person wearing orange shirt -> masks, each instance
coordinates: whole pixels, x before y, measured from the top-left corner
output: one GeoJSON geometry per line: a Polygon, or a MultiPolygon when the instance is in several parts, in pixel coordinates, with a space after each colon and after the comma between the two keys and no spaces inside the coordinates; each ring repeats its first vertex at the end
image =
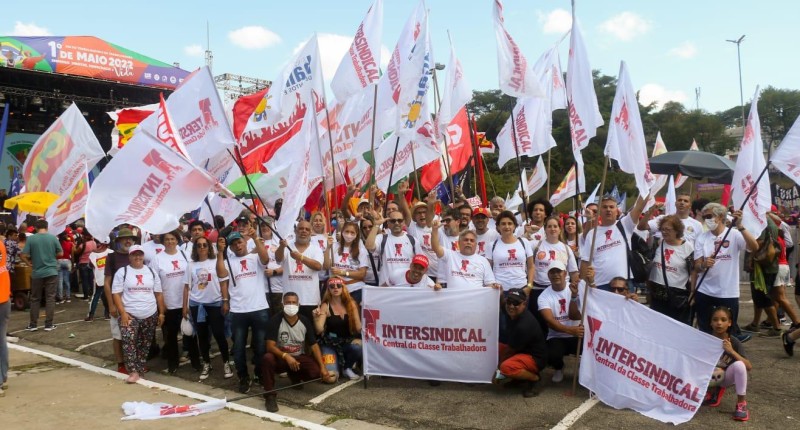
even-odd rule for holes
{"type": "Polygon", "coordinates": [[[9,359],[6,335],[11,308],[10,276],[6,266],[7,252],[4,244],[0,240],[0,397],[3,397],[5,392],[8,388],[7,380],[9,364],[9,359]]]}

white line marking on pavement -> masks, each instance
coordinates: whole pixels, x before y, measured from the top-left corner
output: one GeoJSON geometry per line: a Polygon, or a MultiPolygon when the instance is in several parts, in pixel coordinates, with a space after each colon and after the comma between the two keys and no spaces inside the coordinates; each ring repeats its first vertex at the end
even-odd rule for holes
{"type": "MultiPolygon", "coordinates": [[[[230,410],[241,412],[261,418],[267,419],[271,421],[290,424],[294,426],[312,430],[327,430],[332,428],[311,422],[265,411],[250,407],[234,403],[227,403],[225,407],[230,410]]],[[[67,364],[96,373],[112,377],[123,381],[127,376],[112,370],[102,368],[77,360],[57,355],[36,349],[15,344],[8,344],[9,348],[42,356],[58,362],[67,364]]],[[[159,389],[174,394],[198,400],[205,401],[220,400],[209,396],[164,384],[142,379],[136,383],[146,387],[159,389]]]]}
{"type": "MultiPolygon", "coordinates": [[[[85,320],[83,319],[79,319],[81,320],[77,320],[66,322],[60,323],[56,323],[56,329],[61,326],[78,322],[82,322],[85,320]]],[[[25,328],[12,332],[8,333],[10,334],[14,334],[29,331],[25,328]]],[[[39,330],[43,330],[44,326],[39,326],[39,330]]]]}
{"type": "Polygon", "coordinates": [[[108,342],[113,340],[113,338],[107,338],[109,339],[105,339],[89,343],[90,344],[81,345],[77,348],[74,351],[79,352],[88,347],[102,343],[108,342]]]}
{"type": "Polygon", "coordinates": [[[335,387],[312,399],[308,403],[313,405],[317,405],[329,397],[363,380],[360,378],[356,380],[351,380],[344,383],[335,387]]]}
{"type": "Polygon", "coordinates": [[[598,399],[594,397],[590,397],[579,406],[568,414],[557,424],[551,430],[567,430],[573,425],[587,412],[594,406],[599,403],[598,399]]]}

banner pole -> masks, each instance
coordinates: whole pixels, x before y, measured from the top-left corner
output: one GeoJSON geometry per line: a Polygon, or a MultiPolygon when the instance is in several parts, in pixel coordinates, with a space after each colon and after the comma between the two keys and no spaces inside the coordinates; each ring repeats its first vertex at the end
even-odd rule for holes
{"type": "MultiPolygon", "coordinates": [[[[517,140],[516,125],[515,126],[514,111],[512,107],[510,118],[511,116],[512,134],[512,140],[514,147],[517,164],[520,183],[521,190],[523,195],[523,205],[527,211],[528,197],[525,191],[525,187],[522,170],[517,140]]],[[[549,179],[549,173],[548,175],[548,181],[549,179]]],[[[527,219],[527,215],[525,218],[527,219]]]]}
{"type": "Polygon", "coordinates": [[[371,175],[371,181],[369,182],[375,183],[375,170],[376,166],[375,155],[375,142],[376,124],[376,120],[377,98],[378,88],[377,83],[374,88],[373,99],[372,117],[371,134],[371,175]]]}
{"type": "Polygon", "coordinates": [[[399,141],[401,137],[397,136],[396,141],[394,152],[393,154],[391,167],[390,172],[388,186],[387,184],[386,196],[383,209],[383,216],[386,217],[387,215],[388,200],[389,190],[391,189],[394,169],[395,167],[396,157],[399,146],[399,141]]]}
{"type": "MultiPolygon", "coordinates": [[[[448,139],[449,135],[445,129],[443,132],[443,138],[445,146],[444,156],[446,161],[445,165],[446,167],[446,172],[450,186],[451,202],[452,204],[455,199],[455,189],[453,179],[453,173],[451,170],[451,160],[449,154],[448,139]]],[[[438,118],[439,107],[441,102],[439,92],[438,82],[436,73],[436,69],[435,67],[431,69],[432,78],[434,86],[434,118],[438,118]]]]}
{"type": "MultiPolygon", "coordinates": [[[[547,196],[550,196],[551,184],[551,149],[548,149],[547,154],[547,171],[548,175],[547,180],[547,196]]],[[[577,183],[577,168],[576,166],[576,185],[577,183]]],[[[577,188],[576,191],[577,193],[577,188]]]]}
{"type": "MultiPolygon", "coordinates": [[[[412,166],[414,170],[416,185],[415,187],[418,201],[422,201],[421,192],[421,186],[419,178],[419,173],[417,169],[414,152],[415,152],[413,146],[414,142],[411,143],[412,147],[411,154],[412,162],[412,166]]],[[[402,197],[405,198],[405,196],[402,197]]]]}

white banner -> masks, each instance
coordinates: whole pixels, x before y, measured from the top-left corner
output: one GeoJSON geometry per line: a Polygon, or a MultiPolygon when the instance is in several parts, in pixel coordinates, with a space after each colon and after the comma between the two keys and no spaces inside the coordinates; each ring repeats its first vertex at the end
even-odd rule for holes
{"type": "Polygon", "coordinates": [[[713,371],[723,351],[721,340],[667,317],[623,296],[595,289],[589,289],[584,324],[587,328],[580,365],[580,383],[596,394],[597,398],[608,405],[618,409],[629,408],[656,420],[677,424],[689,421],[700,407],[713,371]]]}
{"type": "Polygon", "coordinates": [[[498,331],[499,291],[489,288],[481,288],[456,291],[390,287],[364,287],[363,292],[363,354],[365,374],[460,382],[489,383],[497,367],[498,357],[498,331]]]}

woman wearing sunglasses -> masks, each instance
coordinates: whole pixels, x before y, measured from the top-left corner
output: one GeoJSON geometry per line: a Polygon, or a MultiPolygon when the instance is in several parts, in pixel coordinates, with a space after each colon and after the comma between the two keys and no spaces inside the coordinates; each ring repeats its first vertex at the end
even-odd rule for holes
{"type": "Polygon", "coordinates": [[[352,380],[358,379],[359,375],[353,369],[356,364],[360,365],[362,358],[361,325],[357,304],[351,297],[345,284],[345,280],[337,276],[333,276],[327,280],[327,288],[321,304],[313,311],[314,323],[317,335],[321,337],[320,341],[323,356],[336,355],[338,366],[347,377],[352,380]]]}

